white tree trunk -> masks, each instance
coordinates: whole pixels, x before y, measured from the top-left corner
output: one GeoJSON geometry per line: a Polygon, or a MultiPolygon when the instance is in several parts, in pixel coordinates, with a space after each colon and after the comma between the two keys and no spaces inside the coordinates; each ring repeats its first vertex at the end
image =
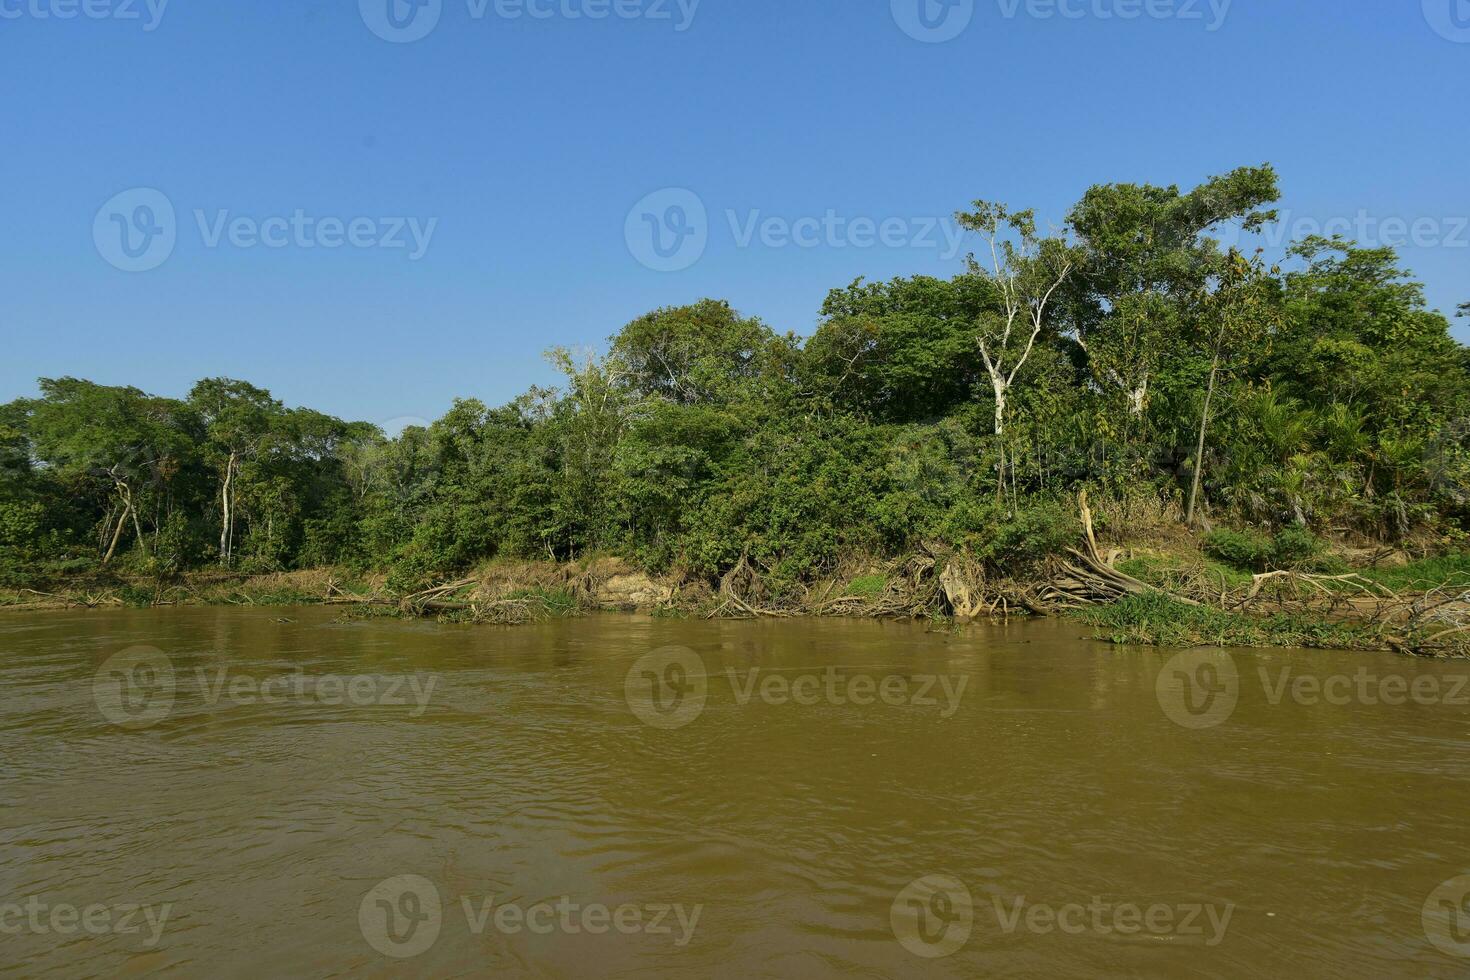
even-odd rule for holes
{"type": "Polygon", "coordinates": [[[222,485],[222,521],[220,547],[221,564],[229,564],[232,547],[232,523],[233,519],[232,498],[233,477],[236,461],[236,453],[232,451],[227,461],[226,471],[222,485]]]}
{"type": "Polygon", "coordinates": [[[129,514],[129,508],[126,504],[123,510],[119,516],[118,521],[111,537],[111,541],[102,561],[103,566],[108,564],[112,558],[119,542],[122,531],[126,524],[129,514]]]}
{"type": "Polygon", "coordinates": [[[1145,409],[1149,384],[1146,377],[1138,386],[1126,390],[1130,413],[1136,417],[1142,417],[1145,409]]]}

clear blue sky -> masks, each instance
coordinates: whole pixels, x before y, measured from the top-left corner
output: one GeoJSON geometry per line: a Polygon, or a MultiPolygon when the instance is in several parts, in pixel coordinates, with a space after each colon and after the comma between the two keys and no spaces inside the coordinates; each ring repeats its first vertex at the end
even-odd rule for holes
{"type": "MultiPolygon", "coordinates": [[[[811,331],[825,291],[854,279],[958,272],[963,260],[907,240],[978,196],[1035,207],[1052,222],[1094,181],[1189,184],[1241,164],[1275,163],[1294,219],[1430,220],[1404,258],[1446,313],[1470,297],[1470,190],[1464,99],[1470,72],[1470,4],[1460,0],[1233,0],[1220,24],[1209,0],[1069,0],[1070,18],[1037,0],[952,0],[925,8],[939,33],[971,21],[951,40],[926,44],[911,0],[701,0],[689,21],[675,0],[528,0],[554,16],[508,18],[507,0],[432,0],[423,11],[393,0],[408,32],[439,19],[422,40],[390,44],[383,0],[172,1],[152,29],[148,0],[0,0],[4,254],[0,269],[0,400],[33,393],[35,377],[72,375],[182,396],[195,378],[224,374],[257,382],[288,402],[373,421],[439,416],[456,394],[498,403],[553,377],[539,355],[550,344],[597,345],[632,317],[657,306],[719,296],[781,330],[811,331]],[[397,218],[439,219],[420,259],[407,248],[303,248],[283,224],[267,229],[285,248],[208,242],[221,212],[258,222],[299,212],[310,218],[371,219],[359,239],[377,241],[397,218]],[[644,267],[628,244],[629,210],[644,196],[668,187],[690,189],[708,212],[707,247],[695,264],[669,273],[644,267]],[[135,197],[104,210],[113,195],[138,187],[160,190],[177,212],[174,250],[151,272],[119,272],[97,244],[141,219],[135,197]],[[752,216],[820,220],[830,211],[841,219],[904,219],[886,243],[867,248],[845,224],[810,248],[740,237],[752,216]]],[[[647,212],[671,221],[666,195],[647,212]]]]}

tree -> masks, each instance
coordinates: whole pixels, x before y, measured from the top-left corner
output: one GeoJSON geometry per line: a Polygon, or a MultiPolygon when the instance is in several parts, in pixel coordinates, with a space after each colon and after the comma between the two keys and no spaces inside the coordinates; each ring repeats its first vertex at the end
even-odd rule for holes
{"type": "Polygon", "coordinates": [[[857,280],[845,288],[830,291],[821,309],[822,321],[802,352],[799,386],[806,397],[880,421],[913,422],[939,420],[971,400],[984,371],[975,341],[975,324],[981,314],[997,305],[992,282],[982,277],[962,275],[950,280],[921,276],[874,283],[857,280]]]}
{"type": "MultiPolygon", "coordinates": [[[[740,317],[726,302],[707,299],[689,306],[659,309],[629,323],[611,339],[610,362],[616,361],[622,380],[643,395],[665,399],[676,404],[696,404],[730,400],[741,390],[781,375],[780,339],[758,319],[740,317]]],[[[570,378],[578,371],[570,370],[564,351],[553,351],[552,358],[570,378]]]]}
{"type": "Polygon", "coordinates": [[[1190,304],[1225,261],[1218,244],[1205,233],[1227,222],[1239,222],[1245,230],[1255,230],[1276,216],[1276,211],[1260,209],[1278,198],[1275,169],[1265,165],[1238,169],[1210,179],[1186,194],[1174,186],[1114,184],[1092,186],[1070,213],[1068,220],[1080,246],[1079,289],[1072,299],[1073,338],[1085,354],[1098,381],[1122,393],[1129,417],[1140,418],[1146,409],[1150,384],[1165,353],[1177,344],[1190,304]]]}
{"type": "Polygon", "coordinates": [[[190,419],[185,407],[176,401],[149,396],[135,388],[102,386],[71,378],[39,380],[42,397],[30,403],[29,427],[37,455],[63,475],[76,479],[102,479],[115,501],[105,520],[101,542],[103,565],[112,561],[127,526],[132,526],[138,547],[146,552],[148,540],[142,526],[143,491],[164,484],[177,470],[191,443],[190,419]]]}
{"type": "Polygon", "coordinates": [[[1007,459],[1005,437],[1010,393],[1021,370],[1025,367],[1048,320],[1048,307],[1073,268],[1073,259],[1064,241],[1038,238],[1034,214],[1031,210],[1013,212],[1003,205],[977,199],[973,211],[956,215],[959,225],[980,235],[987,246],[990,264],[988,270],[971,254],[968,259],[970,274],[990,280],[999,306],[982,312],[975,323],[975,337],[994,396],[994,428],[998,457],[997,498],[1005,496],[1007,459]]]}
{"type": "Polygon", "coordinates": [[[219,561],[228,566],[233,557],[240,494],[238,481],[243,461],[256,457],[263,451],[274,433],[274,424],[285,409],[267,391],[244,382],[225,378],[200,380],[191,391],[187,401],[199,413],[205,427],[206,438],[205,455],[219,472],[220,529],[219,561]]]}
{"type": "Polygon", "coordinates": [[[1205,449],[1212,406],[1221,372],[1229,370],[1234,359],[1248,346],[1271,331],[1274,323],[1279,322],[1279,307],[1274,301],[1274,269],[1267,274],[1259,255],[1249,260],[1232,248],[1215,290],[1203,298],[1200,325],[1210,362],[1207,385],[1199,422],[1198,436],[1186,513],[1186,526],[1193,526],[1205,464],[1205,449]]]}
{"type": "Polygon", "coordinates": [[[977,199],[972,212],[957,214],[958,224],[981,235],[989,249],[990,267],[986,269],[971,255],[968,260],[971,274],[988,278],[994,286],[1000,309],[986,310],[976,320],[976,339],[994,395],[994,430],[1001,453],[1001,483],[1004,487],[1004,439],[1009,394],[1021,369],[1025,366],[1047,321],[1049,304],[1072,270],[1073,260],[1066,245],[1058,239],[1038,239],[1033,210],[1012,212],[1003,205],[977,199]]]}

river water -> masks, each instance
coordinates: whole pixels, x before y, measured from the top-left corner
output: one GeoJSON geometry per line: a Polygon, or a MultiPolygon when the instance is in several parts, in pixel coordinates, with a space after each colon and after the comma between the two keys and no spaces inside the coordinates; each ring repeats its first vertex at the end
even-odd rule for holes
{"type": "Polygon", "coordinates": [[[1074,623],[1041,622],[957,629],[847,621],[701,622],[604,615],[517,628],[342,620],[332,609],[182,609],[0,615],[0,963],[17,976],[425,976],[644,977],[1470,976],[1470,944],[1470,665],[1371,655],[1293,651],[1190,652],[1120,649],[1089,641],[1074,623]]]}

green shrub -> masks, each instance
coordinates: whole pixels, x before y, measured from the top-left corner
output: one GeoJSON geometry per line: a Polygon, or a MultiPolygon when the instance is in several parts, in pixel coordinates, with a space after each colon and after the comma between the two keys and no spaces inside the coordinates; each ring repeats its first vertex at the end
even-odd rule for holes
{"type": "Polygon", "coordinates": [[[1325,543],[1308,529],[1300,527],[1286,527],[1270,537],[1257,532],[1218,529],[1209,533],[1204,540],[1205,554],[1235,567],[1255,571],[1298,568],[1321,558],[1325,551],[1325,543]]]}
{"type": "Polygon", "coordinates": [[[1263,535],[1252,532],[1242,532],[1225,529],[1218,529],[1208,533],[1204,540],[1204,550],[1207,555],[1238,568],[1260,570],[1266,566],[1272,553],[1272,541],[1263,535]]]}
{"type": "Polygon", "coordinates": [[[947,517],[943,531],[952,543],[1003,573],[1011,573],[1059,552],[1076,541],[1081,531],[1075,514],[1058,501],[1026,501],[1013,513],[996,501],[971,499],[956,505],[947,517]]]}
{"type": "Polygon", "coordinates": [[[1272,538],[1269,562],[1274,568],[1294,568],[1308,563],[1322,554],[1325,550],[1325,543],[1308,529],[1299,527],[1289,527],[1281,530],[1272,538]]]}
{"type": "Polygon", "coordinates": [[[124,585],[118,588],[117,596],[127,606],[137,608],[144,608],[152,605],[156,595],[155,590],[132,585],[124,585]]]}

